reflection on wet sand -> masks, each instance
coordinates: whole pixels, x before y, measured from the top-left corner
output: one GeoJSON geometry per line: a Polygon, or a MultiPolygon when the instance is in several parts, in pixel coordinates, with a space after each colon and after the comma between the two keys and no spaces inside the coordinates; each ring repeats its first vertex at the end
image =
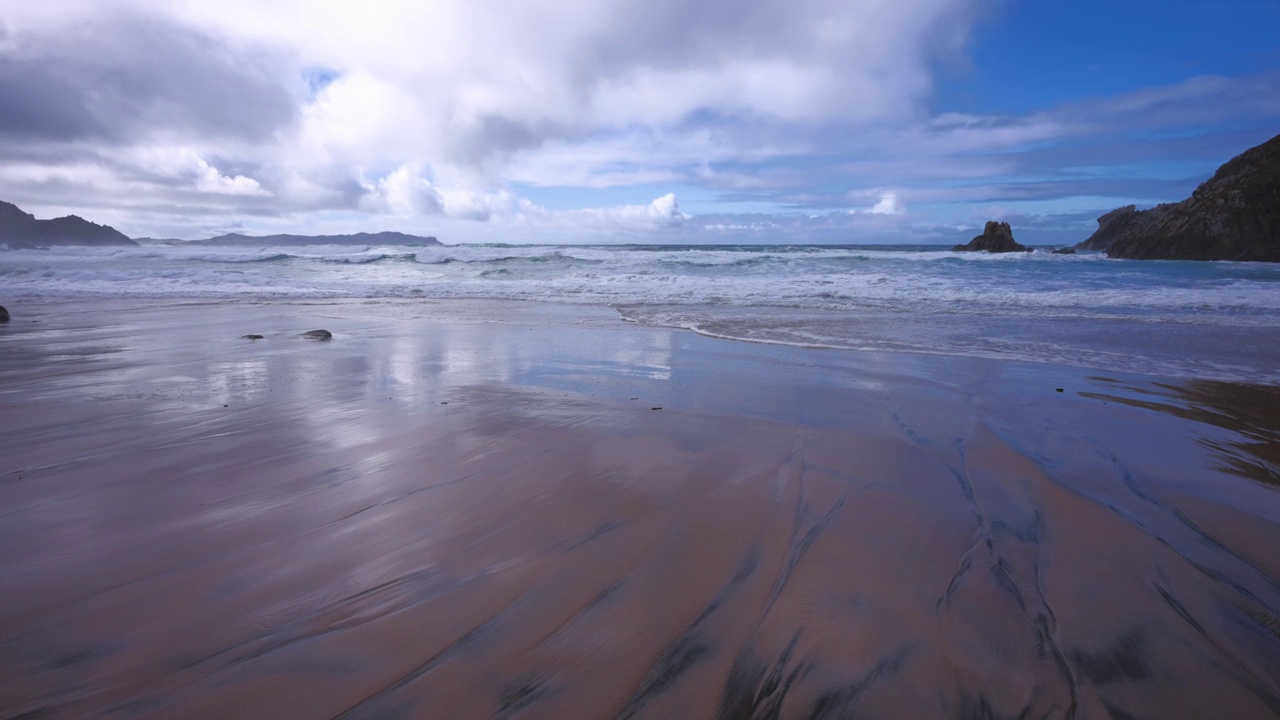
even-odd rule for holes
{"type": "Polygon", "coordinates": [[[1085,393],[1089,396],[1158,411],[1228,429],[1238,435],[1239,439],[1225,441],[1224,446],[1204,438],[1200,441],[1216,450],[1224,469],[1280,488],[1280,387],[1197,380],[1176,385],[1156,383],[1151,390],[1128,389],[1128,393],[1136,393],[1138,397],[1103,393],[1085,393]]]}
{"type": "Polygon", "coordinates": [[[1277,427],[1264,390],[1106,382],[1073,376],[1048,382],[996,363],[863,359],[854,354],[774,349],[630,328],[618,339],[590,330],[416,326],[385,327],[364,341],[340,334],[331,346],[259,345],[234,363],[223,355],[250,351],[211,345],[180,366],[142,341],[69,391],[27,375],[19,388],[0,373],[9,418],[0,448],[10,467],[0,481],[0,717],[129,717],[930,718],[1263,718],[1280,716],[1280,534],[1275,487],[1240,477],[1230,459],[1272,467],[1277,427]],[[670,373],[616,373],[602,347],[622,347],[670,373]],[[107,397],[89,404],[74,398],[89,383],[107,397]],[[499,348],[508,361],[484,363],[485,348],[499,348]],[[1054,384],[1084,388],[1057,395],[1054,384]]]}

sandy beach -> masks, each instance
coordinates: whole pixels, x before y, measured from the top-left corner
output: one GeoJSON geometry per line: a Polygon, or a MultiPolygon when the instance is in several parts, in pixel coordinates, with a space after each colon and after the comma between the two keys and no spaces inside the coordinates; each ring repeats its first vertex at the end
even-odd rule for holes
{"type": "Polygon", "coordinates": [[[0,343],[0,718],[958,718],[1278,718],[1280,703],[1280,388],[1097,372],[1082,368],[950,356],[821,350],[731,341],[624,323],[611,309],[497,302],[365,301],[226,303],[73,300],[13,306],[0,343]],[[327,343],[297,337],[319,327],[334,333],[327,343]]]}

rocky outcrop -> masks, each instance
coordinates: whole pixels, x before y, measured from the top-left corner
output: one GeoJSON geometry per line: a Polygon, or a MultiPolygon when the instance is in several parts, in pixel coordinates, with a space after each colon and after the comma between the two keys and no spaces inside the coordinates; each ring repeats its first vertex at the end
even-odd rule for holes
{"type": "Polygon", "coordinates": [[[1190,198],[1178,203],[1165,204],[1146,210],[1137,210],[1132,204],[1110,212],[1098,218],[1098,228],[1092,236],[1078,245],[1079,249],[1103,251],[1110,257],[1137,259],[1223,260],[1280,262],[1280,135],[1237,156],[1220,167],[1213,177],[1198,187],[1190,198]]]}
{"type": "Polygon", "coordinates": [[[9,322],[10,318],[9,313],[5,307],[0,306],[0,323],[5,323],[9,322]]]}
{"type": "Polygon", "coordinates": [[[332,335],[329,331],[322,329],[318,329],[305,332],[300,337],[307,339],[326,341],[332,339],[332,335]]]}
{"type": "Polygon", "coordinates": [[[1018,252],[1030,252],[1028,248],[1016,242],[1013,236],[1010,225],[1006,222],[988,221],[985,226],[984,231],[981,235],[974,237],[967,245],[957,245],[952,248],[953,251],[982,251],[995,253],[1018,252]]]}
{"type": "Polygon", "coordinates": [[[122,233],[107,225],[101,225],[72,215],[45,221],[36,221],[41,225],[40,234],[35,243],[48,246],[65,245],[129,246],[139,245],[122,233]]]}
{"type": "Polygon", "coordinates": [[[73,245],[102,246],[137,246],[136,242],[111,227],[94,223],[73,215],[49,220],[39,220],[10,203],[0,201],[0,243],[12,249],[73,245]]]}
{"type": "Polygon", "coordinates": [[[15,205],[5,202],[0,202],[0,244],[4,245],[9,249],[28,249],[34,247],[33,239],[39,235],[37,221],[34,216],[24,212],[15,205]]]}

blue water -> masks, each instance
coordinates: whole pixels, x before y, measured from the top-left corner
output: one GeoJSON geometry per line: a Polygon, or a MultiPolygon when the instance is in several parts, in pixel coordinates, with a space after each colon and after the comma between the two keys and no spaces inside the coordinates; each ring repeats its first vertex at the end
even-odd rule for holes
{"type": "Polygon", "coordinates": [[[333,298],[542,301],[610,306],[627,322],[672,326],[734,339],[828,347],[972,355],[1052,362],[1170,375],[1280,383],[1280,264],[1111,260],[1098,254],[1054,255],[1045,251],[1000,255],[956,253],[930,246],[551,246],[476,245],[435,247],[333,246],[251,248],[155,245],[138,248],[78,248],[0,252],[0,297],[9,299],[123,297],[257,300],[333,298]]]}

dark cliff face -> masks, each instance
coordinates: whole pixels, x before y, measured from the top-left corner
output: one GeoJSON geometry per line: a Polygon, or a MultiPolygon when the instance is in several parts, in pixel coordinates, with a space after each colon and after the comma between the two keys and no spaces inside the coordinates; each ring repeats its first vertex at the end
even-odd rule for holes
{"type": "Polygon", "coordinates": [[[0,244],[6,244],[14,248],[65,245],[116,246],[137,246],[136,242],[109,226],[96,224],[73,215],[49,220],[39,220],[10,203],[0,201],[0,244]]]}
{"type": "Polygon", "coordinates": [[[44,221],[36,221],[40,228],[40,234],[35,243],[45,245],[135,246],[138,244],[110,226],[97,224],[73,215],[44,221]]]}
{"type": "Polygon", "coordinates": [[[1104,251],[1110,256],[1119,258],[1259,261],[1280,262],[1280,135],[1264,143],[1245,152],[1221,166],[1212,178],[1199,186],[1188,200],[1140,211],[1131,205],[1108,213],[1098,219],[1099,229],[1077,248],[1104,251]]]}
{"type": "Polygon", "coordinates": [[[38,232],[35,218],[11,203],[0,202],[0,244],[6,244],[12,247],[29,247],[38,232]]]}
{"type": "Polygon", "coordinates": [[[953,247],[953,251],[983,251],[996,253],[1011,252],[1026,252],[1030,250],[1014,240],[1010,225],[1005,222],[988,221],[985,226],[983,234],[975,237],[966,245],[957,245],[953,247]]]}

